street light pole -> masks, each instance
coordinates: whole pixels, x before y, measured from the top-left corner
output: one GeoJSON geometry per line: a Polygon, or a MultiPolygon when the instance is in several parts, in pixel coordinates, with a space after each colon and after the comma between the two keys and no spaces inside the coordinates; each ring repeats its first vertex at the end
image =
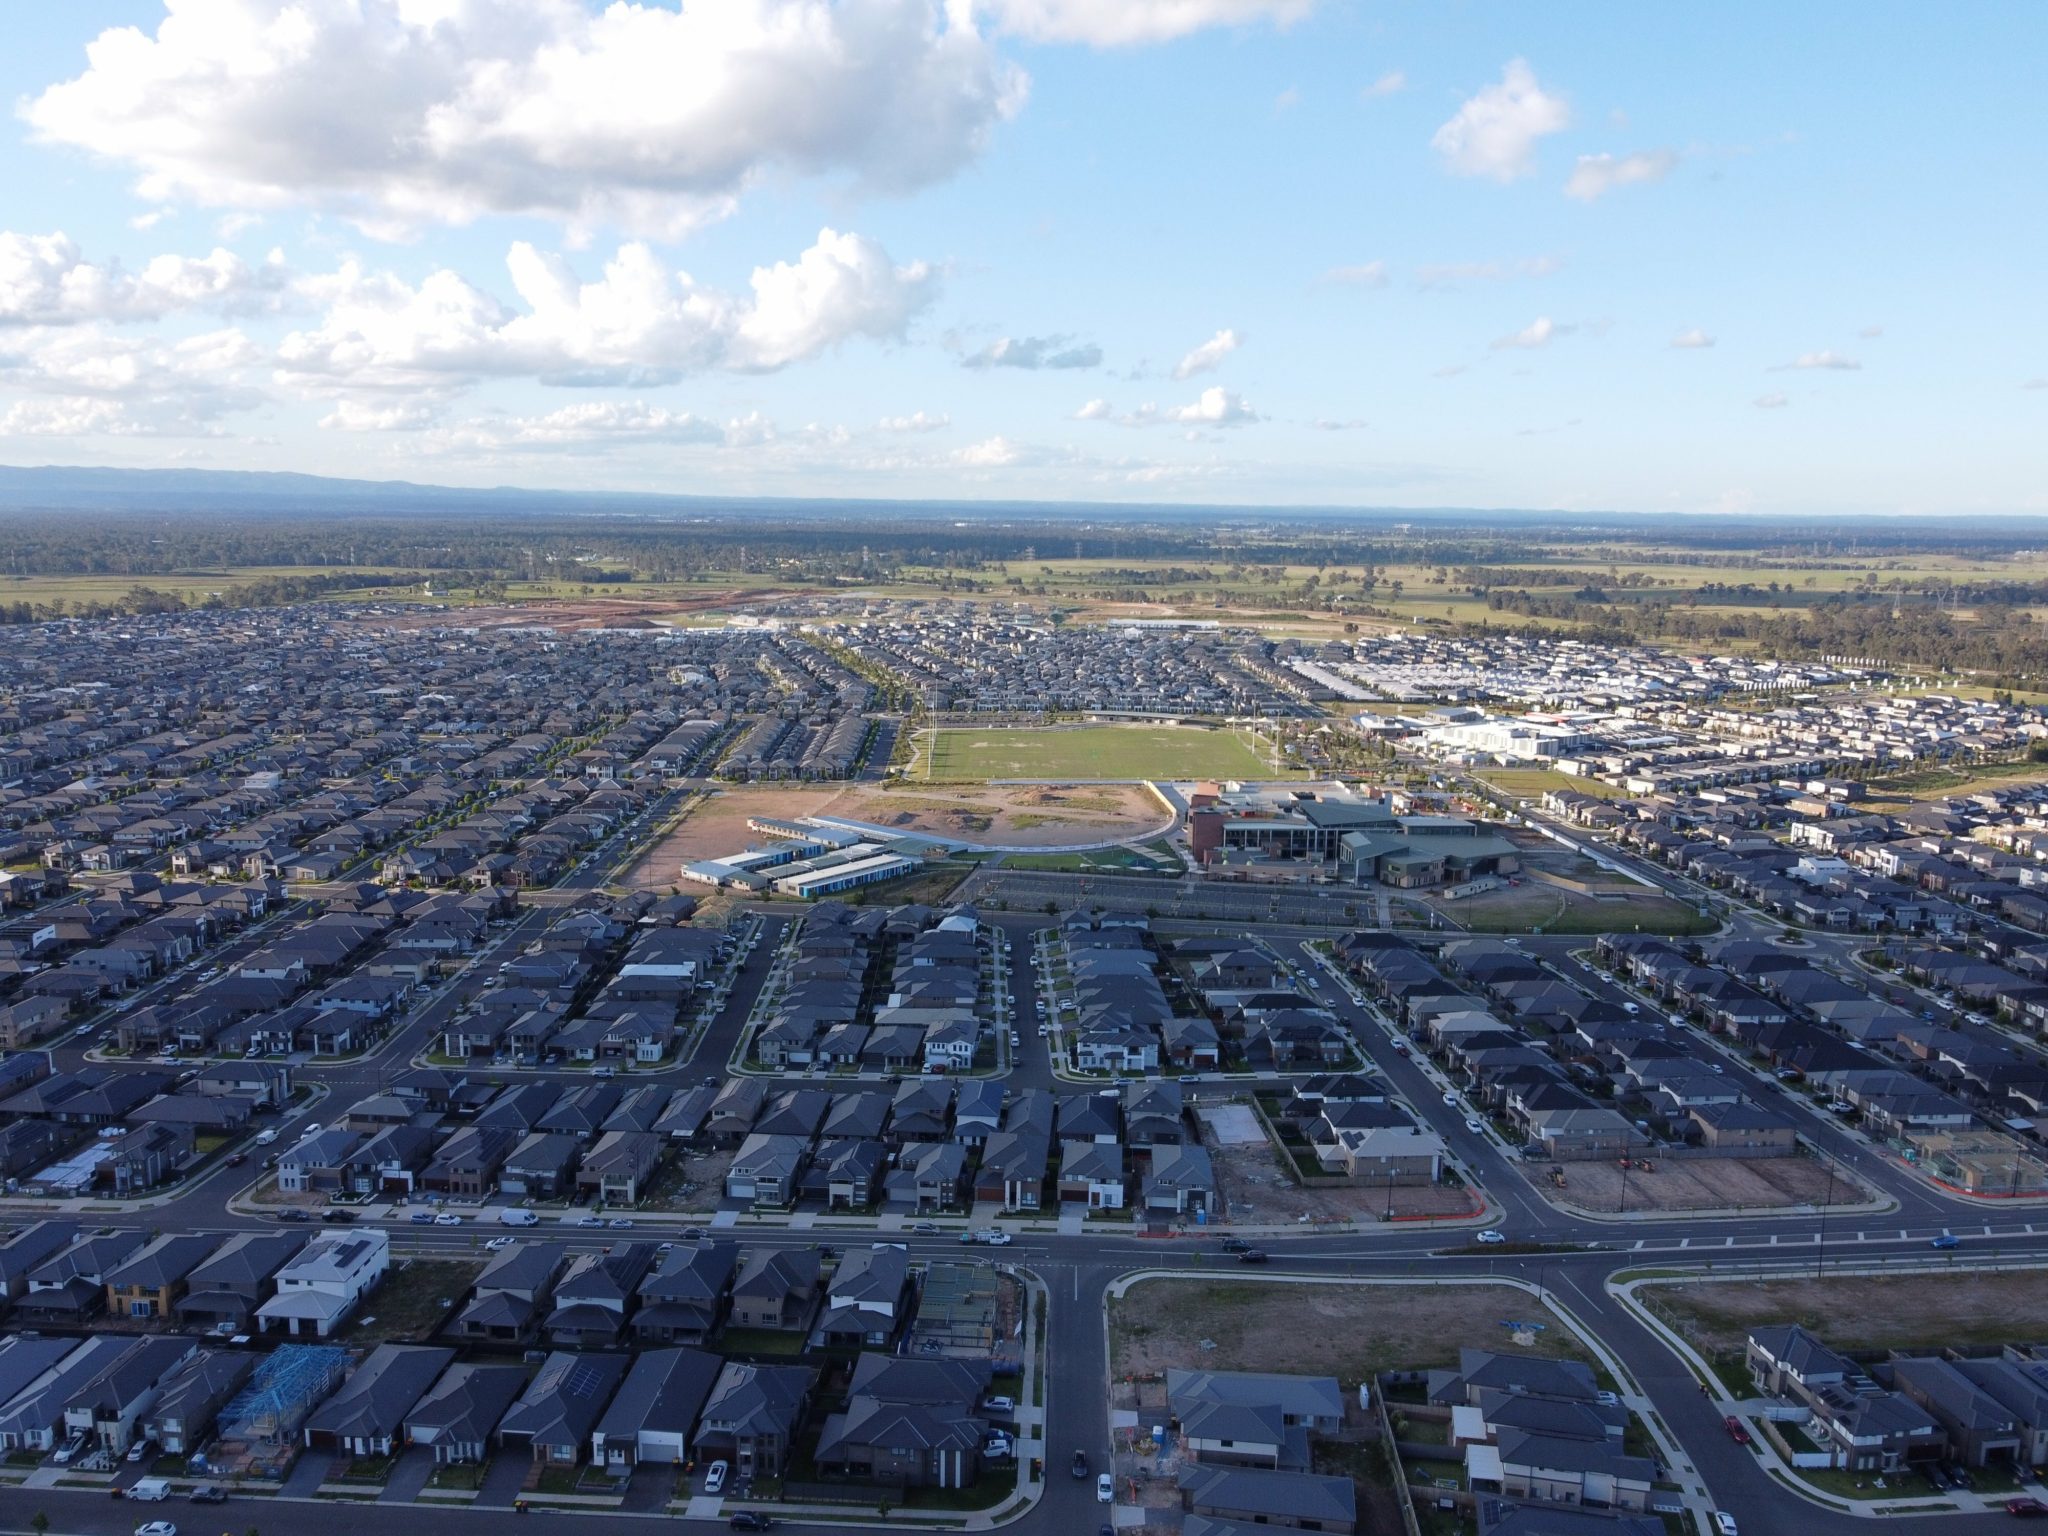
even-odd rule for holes
{"type": "Polygon", "coordinates": [[[1816,1279],[1824,1272],[1827,1223],[1832,1203],[1838,1164],[1834,1154],[1829,1153],[1829,1178],[1823,1211],[1819,1226],[1816,1271],[1816,1279]]]}

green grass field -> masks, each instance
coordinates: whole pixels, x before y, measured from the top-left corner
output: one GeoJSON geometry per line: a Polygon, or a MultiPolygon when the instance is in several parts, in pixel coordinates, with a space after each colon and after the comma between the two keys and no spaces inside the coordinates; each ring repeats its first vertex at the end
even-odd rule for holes
{"type": "Polygon", "coordinates": [[[1096,726],[940,730],[927,776],[934,781],[1026,780],[1033,781],[1235,778],[1272,779],[1268,758],[1236,732],[1172,726],[1096,726]]]}

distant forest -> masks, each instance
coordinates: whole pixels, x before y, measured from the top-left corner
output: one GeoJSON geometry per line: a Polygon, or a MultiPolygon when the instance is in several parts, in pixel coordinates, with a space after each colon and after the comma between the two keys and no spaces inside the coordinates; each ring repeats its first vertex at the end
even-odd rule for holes
{"type": "Polygon", "coordinates": [[[1199,602],[1205,584],[1253,585],[1260,605],[1398,620],[1402,581],[1388,573],[1424,568],[1433,593],[1482,602],[1489,618],[1452,626],[1549,632],[1566,623],[1576,636],[1714,649],[1734,644],[1783,657],[1836,654],[1878,657],[1900,666],[1969,669],[2007,679],[2048,676],[2048,633],[2032,611],[2048,608],[2048,582],[1884,576],[1883,567],[1943,556],[1983,560],[2030,552],[2040,535],[2024,525],[1930,522],[1796,528],[1753,520],[1576,520],[1441,514],[1416,522],[1400,514],[1191,515],[1131,509],[1101,522],[1065,510],[876,504],[850,516],[847,503],[823,508],[751,505],[659,515],[512,509],[493,515],[323,509],[152,512],[0,509],[0,624],[179,610],[186,600],[151,583],[219,575],[223,584],[202,606],[232,608],[310,602],[342,590],[417,588],[423,580],[489,597],[522,580],[614,589],[745,576],[795,586],[907,583],[939,594],[1046,597],[1045,560],[1102,562],[1086,574],[1088,595],[1102,600],[1199,602]],[[5,579],[127,578],[124,594],[85,601],[7,597],[5,579]],[[1862,573],[1846,590],[1817,590],[1814,571],[1862,573]],[[1755,575],[1740,582],[1692,577],[1693,566],[1755,575]]]}

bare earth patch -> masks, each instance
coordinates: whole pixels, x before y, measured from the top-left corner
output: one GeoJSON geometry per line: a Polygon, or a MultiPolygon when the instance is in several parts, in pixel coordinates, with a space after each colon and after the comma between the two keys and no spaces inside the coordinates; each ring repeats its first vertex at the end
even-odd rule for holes
{"type": "Polygon", "coordinates": [[[1049,847],[1151,837],[1167,825],[1169,814],[1148,792],[1138,785],[995,785],[959,786],[907,784],[900,788],[865,784],[844,787],[827,813],[903,831],[1016,847],[1049,847]]]}
{"type": "MultiPolygon", "coordinates": [[[[1782,1209],[1799,1206],[1820,1207],[1829,1200],[1829,1171],[1812,1157],[1794,1157],[1759,1159],[1657,1159],[1650,1173],[1631,1168],[1626,1174],[1625,1206],[1628,1211],[1665,1211],[1782,1209]]],[[[1532,1169],[1543,1192],[1557,1204],[1594,1212],[1620,1212],[1624,1207],[1624,1173],[1615,1162],[1573,1162],[1562,1164],[1567,1184],[1561,1189],[1551,1186],[1536,1169],[1532,1169]]],[[[1869,1189],[1844,1171],[1834,1177],[1832,1201],[1834,1206],[1855,1205],[1874,1198],[1869,1189]]]]}
{"type": "MultiPolygon", "coordinates": [[[[840,793],[836,787],[777,788],[747,786],[715,790],[697,803],[673,830],[659,840],[620,878],[629,889],[666,891],[678,885],[681,863],[733,854],[768,840],[763,834],[748,829],[747,821],[755,816],[791,819],[817,814],[840,793]]],[[[710,887],[683,887],[694,894],[707,894],[710,887]]]]}
{"type": "Polygon", "coordinates": [[[1498,1286],[1356,1286],[1225,1281],[1143,1281],[1110,1302],[1111,1376],[1121,1391],[1131,1379],[1157,1378],[1170,1368],[1267,1371],[1335,1375],[1347,1390],[1380,1371],[1454,1366],[1460,1347],[1511,1348],[1523,1353],[1584,1359],[1591,1357],[1565,1324],[1525,1292],[1498,1286]],[[1502,1320],[1545,1322],[1533,1346],[1512,1345],[1502,1320]]]}
{"type": "Polygon", "coordinates": [[[2037,1270],[1991,1273],[1918,1274],[1909,1276],[1782,1279],[1760,1282],[1707,1282],[1646,1287],[1639,1293],[1667,1318],[1675,1318],[1698,1347],[1713,1354],[1740,1354],[1750,1326],[1799,1323],[1832,1346],[1843,1350],[1927,1349],[1992,1345],[2048,1337],[2048,1273],[2037,1270]]]}
{"type": "MultiPolygon", "coordinates": [[[[1388,1213],[1388,1193],[1384,1186],[1340,1184],[1311,1187],[1296,1183],[1281,1166],[1280,1155],[1267,1143],[1222,1147],[1211,1142],[1211,1156],[1227,1220],[1249,1226],[1377,1221],[1388,1213]]],[[[1395,1187],[1391,1209],[1396,1218],[1464,1215],[1470,1211],[1473,1197],[1468,1190],[1431,1185],[1395,1187]]]]}

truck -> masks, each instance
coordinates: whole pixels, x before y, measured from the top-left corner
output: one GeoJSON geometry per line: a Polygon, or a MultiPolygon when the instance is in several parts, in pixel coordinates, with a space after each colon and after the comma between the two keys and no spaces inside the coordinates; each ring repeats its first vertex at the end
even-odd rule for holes
{"type": "Polygon", "coordinates": [[[159,1477],[147,1477],[140,1479],[127,1490],[127,1497],[132,1500],[159,1502],[168,1498],[171,1491],[171,1485],[168,1479],[159,1477]]]}
{"type": "Polygon", "coordinates": [[[531,1227],[539,1224],[539,1217],[533,1210],[522,1208],[504,1208],[499,1213],[499,1224],[509,1227],[531,1227]]]}

